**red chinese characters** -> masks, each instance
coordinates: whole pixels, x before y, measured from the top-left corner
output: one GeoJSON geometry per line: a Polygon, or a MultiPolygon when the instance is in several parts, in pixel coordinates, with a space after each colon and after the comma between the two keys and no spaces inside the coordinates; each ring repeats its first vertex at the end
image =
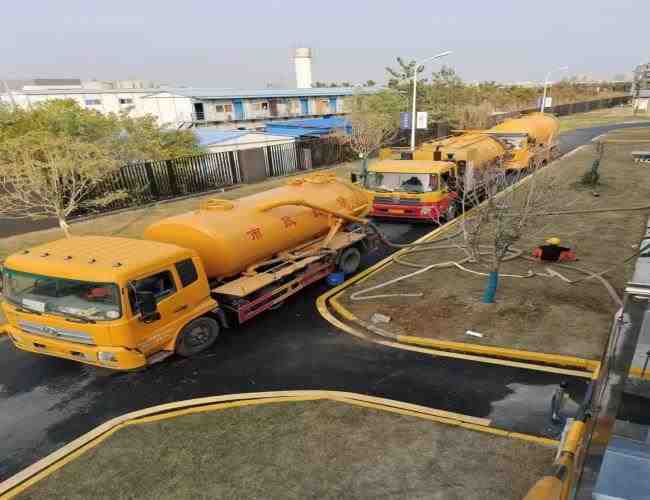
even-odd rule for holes
{"type": "Polygon", "coordinates": [[[251,240],[261,240],[263,237],[262,232],[260,227],[252,227],[252,228],[248,230],[246,234],[250,237],[251,240]]]}
{"type": "Polygon", "coordinates": [[[289,216],[283,216],[281,219],[283,223],[285,228],[289,228],[297,225],[297,223],[295,219],[289,216]]]}

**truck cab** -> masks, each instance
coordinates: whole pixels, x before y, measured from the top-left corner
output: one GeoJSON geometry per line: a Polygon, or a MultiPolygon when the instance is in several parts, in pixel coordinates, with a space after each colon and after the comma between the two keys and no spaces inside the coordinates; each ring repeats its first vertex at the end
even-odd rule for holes
{"type": "Polygon", "coordinates": [[[537,165],[534,162],[535,139],[531,137],[526,133],[515,133],[517,132],[503,133],[493,132],[488,135],[500,141],[504,145],[505,151],[503,159],[503,166],[506,171],[521,171],[537,165]]]}
{"type": "Polygon", "coordinates": [[[25,351],[69,359],[93,365],[122,370],[138,369],[149,364],[163,353],[173,353],[180,332],[194,319],[217,310],[218,304],[210,295],[210,287],[200,259],[194,251],[171,244],[124,238],[85,236],[54,241],[10,256],[4,263],[2,308],[8,322],[5,329],[16,347],[25,351]]]}
{"type": "Polygon", "coordinates": [[[555,116],[542,113],[533,113],[516,118],[508,119],[485,131],[487,135],[499,141],[504,147],[503,166],[505,170],[514,173],[522,172],[543,166],[557,157],[559,153],[557,138],[559,130],[559,122],[555,116]]]}
{"type": "MultiPolygon", "coordinates": [[[[371,164],[364,180],[364,187],[372,201],[370,215],[375,217],[399,219],[409,219],[436,222],[453,217],[454,201],[457,197],[455,182],[458,174],[456,164],[452,162],[439,161],[394,159],[388,158],[371,164]]],[[[384,159],[389,154],[383,153],[384,159]]]]}

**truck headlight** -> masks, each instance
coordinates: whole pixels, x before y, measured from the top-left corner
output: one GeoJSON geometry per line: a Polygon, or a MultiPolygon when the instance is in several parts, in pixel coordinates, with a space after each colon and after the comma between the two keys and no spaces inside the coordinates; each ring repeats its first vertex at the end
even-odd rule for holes
{"type": "Polygon", "coordinates": [[[110,352],[99,351],[98,354],[98,359],[100,362],[107,363],[112,363],[117,362],[117,359],[114,353],[110,352]]]}
{"type": "Polygon", "coordinates": [[[429,207],[423,207],[421,210],[421,214],[424,215],[430,215],[431,213],[431,208],[429,207]]]}

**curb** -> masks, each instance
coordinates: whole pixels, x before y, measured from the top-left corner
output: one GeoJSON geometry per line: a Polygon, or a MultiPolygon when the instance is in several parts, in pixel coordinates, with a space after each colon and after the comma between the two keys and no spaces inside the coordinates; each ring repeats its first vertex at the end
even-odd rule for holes
{"type": "Polygon", "coordinates": [[[560,447],[561,443],[557,440],[526,434],[502,430],[491,426],[490,420],[388,399],[347,392],[323,390],[302,390],[300,391],[277,391],[253,393],[243,393],[199,398],[159,405],[128,413],[114,418],[95,428],[11,477],[0,484],[0,497],[4,499],[12,498],[105,440],[121,428],[197,413],[223,410],[236,407],[265,404],[320,400],[330,400],[425,419],[430,421],[513,439],[517,439],[546,446],[560,447]]]}

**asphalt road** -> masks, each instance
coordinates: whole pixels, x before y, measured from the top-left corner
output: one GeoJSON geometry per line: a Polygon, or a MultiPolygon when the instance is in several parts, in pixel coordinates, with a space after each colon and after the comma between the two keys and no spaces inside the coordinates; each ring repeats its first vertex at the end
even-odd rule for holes
{"type": "MultiPolygon", "coordinates": [[[[549,403],[553,391],[564,377],[552,374],[467,362],[450,358],[429,356],[385,347],[357,339],[335,329],[320,317],[314,306],[315,299],[327,289],[323,284],[312,287],[290,300],[280,309],[261,316],[224,336],[210,352],[196,359],[171,358],[145,371],[133,373],[114,373],[67,361],[17,351],[6,338],[0,342],[0,479],[5,478],[106,420],[126,412],[161,403],[210,395],[288,389],[333,389],[380,396],[491,419],[497,427],[543,435],[556,435],[559,430],[549,422],[549,403]]],[[[393,240],[410,241],[426,233],[431,227],[383,223],[383,229],[393,240]]],[[[580,400],[587,386],[583,380],[570,380],[573,399],[580,400]]],[[[375,255],[365,265],[375,262],[381,255],[375,255]]]]}
{"type": "MultiPolygon", "coordinates": [[[[490,419],[496,427],[539,435],[556,436],[560,429],[549,421],[549,406],[553,391],[566,376],[432,356],[384,347],[352,337],[335,329],[320,317],[314,306],[316,298],[325,291],[325,285],[318,283],[289,300],[283,308],[263,315],[223,336],[212,350],[199,358],[187,359],[173,357],[145,371],[133,373],[114,373],[67,361],[16,351],[6,337],[0,337],[0,481],[108,419],[126,412],[162,403],[210,395],[272,390],[309,389],[342,390],[384,397],[490,419]]],[[[390,239],[410,242],[432,229],[426,225],[382,224],[382,228],[390,239]]],[[[579,131],[561,137],[564,153],[606,131],[610,127],[599,127],[588,132],[579,131]]],[[[569,392],[573,401],[580,401],[586,389],[586,380],[569,378],[569,392]]],[[[375,254],[363,264],[370,265],[384,255],[375,254]]]]}

